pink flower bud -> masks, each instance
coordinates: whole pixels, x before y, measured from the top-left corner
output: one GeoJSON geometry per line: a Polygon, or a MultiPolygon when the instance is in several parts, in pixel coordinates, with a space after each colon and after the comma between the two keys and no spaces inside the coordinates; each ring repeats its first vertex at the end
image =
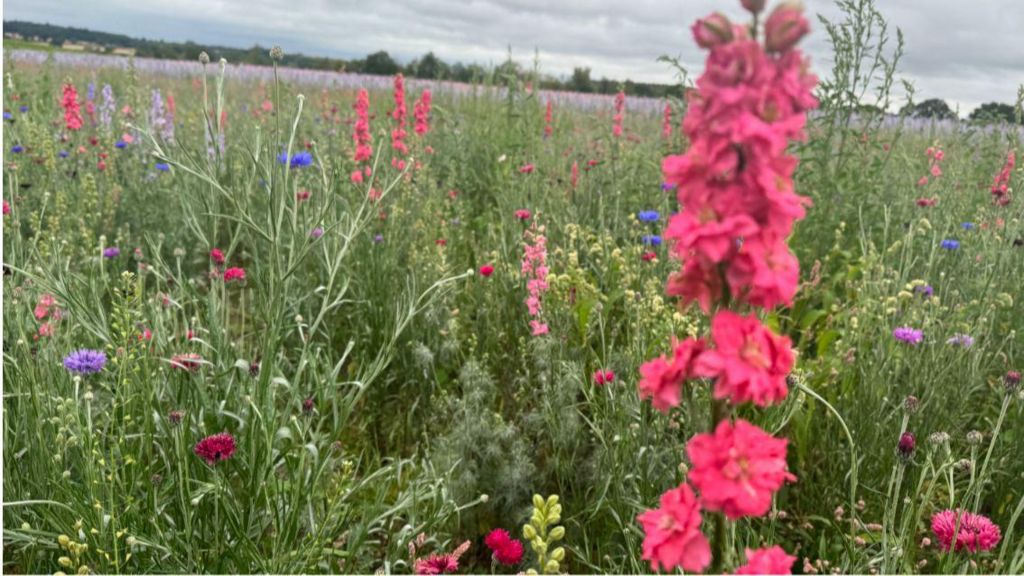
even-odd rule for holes
{"type": "Polygon", "coordinates": [[[696,43],[701,47],[707,49],[730,42],[733,38],[733,30],[732,25],[728,19],[720,13],[716,12],[706,18],[699,20],[693,25],[692,30],[696,43]]]}
{"type": "Polygon", "coordinates": [[[805,35],[809,32],[809,24],[802,14],[802,10],[797,4],[785,3],[777,7],[768,18],[765,24],[765,46],[768,52],[784,52],[790,49],[805,35]]]}
{"type": "Polygon", "coordinates": [[[741,0],[741,4],[745,9],[754,14],[760,13],[764,8],[765,4],[765,0],[741,0]]]}

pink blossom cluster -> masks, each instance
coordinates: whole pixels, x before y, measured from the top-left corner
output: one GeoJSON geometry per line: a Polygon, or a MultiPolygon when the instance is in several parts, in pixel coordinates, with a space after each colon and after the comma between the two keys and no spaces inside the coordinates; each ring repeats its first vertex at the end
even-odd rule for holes
{"type": "Polygon", "coordinates": [[[1003,167],[995,177],[992,186],[990,190],[995,204],[1002,206],[1006,206],[1010,201],[1010,185],[1011,175],[1014,169],[1016,157],[1014,149],[1008,152],[1006,160],[1003,167]]]}
{"type": "Polygon", "coordinates": [[[613,136],[618,137],[622,136],[625,107],[625,95],[623,91],[619,91],[616,95],[614,100],[615,114],[613,117],[613,136]]]}
{"type": "Polygon", "coordinates": [[[69,80],[63,85],[61,105],[64,110],[64,114],[65,128],[70,131],[79,131],[83,126],[83,120],[80,109],[77,90],[71,82],[69,80]]]}
{"type": "Polygon", "coordinates": [[[929,163],[928,174],[922,176],[917,183],[918,186],[925,186],[929,184],[929,175],[933,178],[939,178],[942,174],[941,163],[944,159],[944,151],[937,146],[931,146],[926,149],[926,155],[929,159],[929,163]]]}
{"type": "Polygon", "coordinates": [[[360,89],[353,107],[356,113],[356,120],[353,127],[353,142],[355,146],[354,160],[358,166],[351,174],[350,178],[353,183],[361,183],[364,177],[372,176],[372,169],[369,163],[372,156],[372,136],[370,131],[369,114],[369,98],[367,89],[360,89]]]}
{"type": "MultiPolygon", "coordinates": [[[[763,45],[752,38],[753,27],[735,26],[719,12],[697,22],[692,29],[697,44],[709,51],[704,72],[688,96],[689,107],[682,129],[691,145],[685,154],[664,159],[664,181],[675,189],[681,210],[670,219],[664,235],[671,243],[671,255],[682,262],[682,269],[670,277],[666,292],[680,297],[684,306],[697,302],[707,314],[714,310],[710,337],[673,340],[672,352],[642,365],[639,394],[662,412],[680,404],[682,386],[688,379],[714,379],[712,398],[718,403],[711,431],[693,436],[685,448],[691,464],[685,483],[661,496],[661,507],[638,516],[645,532],[643,555],[653,569],[703,571],[714,559],[701,527],[701,510],[721,514],[729,520],[766,515],[776,492],[795,478],[788,470],[786,459],[787,440],[775,438],[749,421],[727,417],[728,406],[750,403],[762,407],[781,402],[788,394],[787,378],[796,360],[789,338],[771,332],[754,314],[743,315],[728,309],[729,304],[768,308],[791,303],[799,281],[799,264],[786,243],[796,221],[803,218],[808,201],[795,193],[792,176],[798,160],[785,152],[791,140],[803,138],[807,111],[818,104],[811,91],[817,81],[801,52],[793,47],[810,29],[800,7],[784,2],[765,19],[763,45]]],[[[778,547],[747,551],[748,564],[740,568],[741,573],[789,573],[794,559],[778,547]]],[[[740,0],[754,15],[762,10],[765,2],[740,0]]],[[[665,107],[665,126],[671,126],[670,108],[665,107]]]]}
{"type": "Polygon", "coordinates": [[[395,107],[392,113],[392,117],[395,121],[396,127],[391,131],[392,148],[397,155],[392,161],[392,165],[401,171],[405,168],[405,161],[403,158],[407,155],[409,151],[405,141],[407,134],[406,130],[407,122],[407,109],[405,101],[405,86],[403,74],[397,74],[394,79],[393,87],[394,85],[393,95],[395,107]]]}
{"type": "Polygon", "coordinates": [[[414,105],[415,126],[414,130],[416,134],[422,136],[429,132],[429,120],[432,103],[430,90],[423,90],[420,99],[414,105]]]}
{"type": "Polygon", "coordinates": [[[525,301],[530,316],[534,318],[530,323],[532,335],[537,336],[548,333],[549,329],[547,324],[540,321],[542,309],[542,294],[548,290],[549,286],[546,279],[548,275],[546,240],[545,236],[530,228],[524,234],[526,241],[524,245],[524,252],[521,265],[521,273],[527,281],[527,288],[528,296],[525,301]]]}

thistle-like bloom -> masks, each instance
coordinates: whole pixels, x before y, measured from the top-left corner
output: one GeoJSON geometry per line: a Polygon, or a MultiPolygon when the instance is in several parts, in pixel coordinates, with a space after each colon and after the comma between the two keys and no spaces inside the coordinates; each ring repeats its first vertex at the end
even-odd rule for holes
{"type": "Polygon", "coordinates": [[[90,349],[80,349],[69,354],[63,361],[64,367],[70,372],[81,375],[95,374],[103,370],[107,359],[104,352],[90,349]]]}
{"type": "Polygon", "coordinates": [[[224,273],[223,278],[225,282],[230,282],[238,280],[245,280],[246,276],[245,269],[237,267],[227,268],[224,273]]]}
{"type": "Polygon", "coordinates": [[[691,338],[674,343],[672,360],[668,360],[664,354],[641,365],[640,372],[642,377],[638,385],[640,399],[650,398],[653,407],[663,412],[679,404],[681,388],[686,379],[693,377],[695,365],[706,347],[705,340],[691,338]]]}
{"type": "Polygon", "coordinates": [[[686,450],[693,466],[688,475],[689,482],[700,491],[702,506],[708,510],[721,511],[729,518],[734,520],[745,516],[762,516],[769,510],[773,494],[786,482],[797,479],[787,470],[786,455],[787,440],[775,438],[749,422],[739,418],[734,425],[727,421],[720,422],[713,434],[708,433],[696,435],[688,442],[686,450]]]}
{"type": "Polygon", "coordinates": [[[745,552],[748,562],[736,570],[735,574],[740,575],[786,575],[791,574],[791,568],[797,557],[788,555],[780,546],[771,546],[773,547],[755,550],[746,549],[745,552]]]}
{"type": "Polygon", "coordinates": [[[517,565],[522,559],[524,550],[521,542],[517,539],[513,539],[510,535],[508,531],[499,528],[491,531],[485,538],[484,543],[490,549],[495,560],[504,565],[517,565]]]}
{"type": "Polygon", "coordinates": [[[914,345],[920,344],[923,340],[923,331],[909,327],[899,327],[893,330],[893,337],[898,341],[914,345]]]}
{"type": "Polygon", "coordinates": [[[234,437],[228,433],[221,433],[206,437],[194,446],[194,453],[207,462],[208,465],[213,466],[231,458],[235,452],[236,446],[234,437]]]}
{"type": "Polygon", "coordinates": [[[794,358],[789,338],[774,334],[754,316],[745,317],[724,309],[713,317],[711,329],[714,348],[701,355],[694,370],[697,375],[716,378],[713,396],[717,399],[729,399],[734,404],[750,402],[762,407],[779,402],[785,398],[788,392],[786,378],[793,366],[794,358]]]}
{"type": "Polygon", "coordinates": [[[103,257],[109,259],[117,258],[120,254],[120,249],[115,246],[113,247],[108,247],[103,250],[103,257]]]}
{"type": "Polygon", "coordinates": [[[650,561],[652,571],[671,570],[680,567],[689,572],[700,572],[710,563],[711,557],[710,545],[700,528],[702,520],[698,501],[689,485],[684,483],[677,488],[668,491],[661,495],[660,508],[644,511],[637,518],[645,533],[642,559],[650,561]]]}
{"type": "Polygon", "coordinates": [[[283,165],[287,165],[291,168],[299,168],[311,166],[313,162],[312,154],[308,152],[303,151],[292,155],[290,160],[287,153],[283,152],[278,155],[278,162],[283,165]]]}
{"type": "Polygon", "coordinates": [[[659,215],[658,211],[654,210],[645,210],[638,212],[637,217],[640,222],[649,223],[655,222],[659,220],[659,215]]]}
{"type": "Polygon", "coordinates": [[[972,553],[991,550],[1001,541],[1001,533],[999,527],[988,518],[982,515],[956,510],[947,509],[934,515],[931,521],[932,530],[938,538],[942,549],[948,551],[952,549],[959,551],[964,549],[972,553]]]}

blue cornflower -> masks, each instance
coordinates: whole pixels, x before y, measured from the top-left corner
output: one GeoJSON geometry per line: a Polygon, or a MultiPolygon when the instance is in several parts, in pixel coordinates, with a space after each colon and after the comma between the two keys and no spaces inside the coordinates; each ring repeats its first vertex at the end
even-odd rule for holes
{"type": "Polygon", "coordinates": [[[7,111],[3,111],[3,119],[6,120],[13,120],[13,114],[7,111]]]}
{"type": "Polygon", "coordinates": [[[648,223],[651,222],[656,222],[659,218],[659,213],[654,210],[646,210],[638,212],[637,216],[639,221],[648,223]]]}
{"type": "Polygon", "coordinates": [[[69,156],[69,152],[64,150],[61,150],[58,154],[58,156],[62,158],[66,158],[69,156]]]}
{"type": "Polygon", "coordinates": [[[127,145],[127,143],[122,140],[118,140],[115,144],[115,148],[122,149],[124,149],[127,145]]]}
{"type": "Polygon", "coordinates": [[[962,222],[961,227],[965,230],[971,230],[975,228],[975,224],[971,222],[962,222]]]}
{"type": "Polygon", "coordinates": [[[97,373],[103,370],[106,362],[106,357],[105,352],[87,349],[80,349],[69,354],[63,361],[64,367],[69,371],[76,374],[84,375],[97,373]]]}
{"type": "Polygon", "coordinates": [[[940,246],[944,249],[952,251],[959,249],[960,245],[960,241],[953,239],[945,239],[941,242],[940,246]]]}
{"type": "Polygon", "coordinates": [[[157,163],[155,166],[156,169],[163,172],[168,172],[170,169],[170,165],[166,163],[157,163]]]}
{"type": "Polygon", "coordinates": [[[657,246],[661,245],[663,239],[658,235],[644,235],[642,238],[642,243],[646,245],[657,246]]]}
{"type": "Polygon", "coordinates": [[[24,147],[20,145],[16,145],[11,148],[11,152],[16,154],[21,153],[24,151],[24,147]]]}
{"type": "Polygon", "coordinates": [[[304,167],[310,166],[313,162],[312,154],[308,152],[299,152],[293,155],[289,161],[288,156],[286,152],[283,152],[277,156],[280,164],[285,165],[289,165],[291,168],[304,167]]]}
{"type": "Polygon", "coordinates": [[[661,189],[664,191],[668,191],[674,189],[675,185],[665,182],[664,181],[661,185],[661,189]]]}
{"type": "Polygon", "coordinates": [[[20,112],[24,113],[28,112],[29,108],[27,105],[23,105],[19,107],[20,112]]]}

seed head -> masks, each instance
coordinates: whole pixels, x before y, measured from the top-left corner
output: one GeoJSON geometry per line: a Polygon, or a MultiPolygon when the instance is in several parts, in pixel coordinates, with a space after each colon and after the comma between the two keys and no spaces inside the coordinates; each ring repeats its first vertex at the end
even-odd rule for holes
{"type": "Polygon", "coordinates": [[[205,65],[210,63],[210,58],[207,52],[203,51],[201,51],[199,55],[198,59],[201,64],[205,65]]]}
{"type": "Polygon", "coordinates": [[[982,433],[976,430],[973,430],[967,433],[966,438],[968,444],[973,446],[978,445],[982,442],[983,438],[982,433]]]}
{"type": "Polygon", "coordinates": [[[280,46],[275,46],[270,49],[269,54],[270,58],[276,62],[282,61],[284,55],[283,50],[280,46]]]}

